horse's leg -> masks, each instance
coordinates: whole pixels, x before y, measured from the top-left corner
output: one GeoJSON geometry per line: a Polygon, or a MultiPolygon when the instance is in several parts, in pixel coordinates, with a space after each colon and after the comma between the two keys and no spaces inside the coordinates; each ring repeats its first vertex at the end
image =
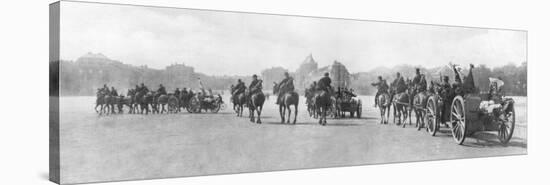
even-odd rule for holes
{"type": "Polygon", "coordinates": [[[290,119],[291,113],[292,112],[290,106],[291,105],[285,105],[286,107],[287,110],[288,108],[288,116],[287,123],[290,123],[290,119]]]}
{"type": "Polygon", "coordinates": [[[285,117],[284,118],[285,113],[285,110],[283,109],[283,105],[279,104],[279,111],[281,119],[281,123],[284,123],[285,117]]]}
{"type": "Polygon", "coordinates": [[[261,114],[263,109],[263,105],[259,105],[261,106],[258,106],[257,111],[258,115],[256,123],[261,124],[262,123],[261,120],[261,114]]]}
{"type": "Polygon", "coordinates": [[[250,122],[254,123],[255,122],[254,107],[255,106],[249,105],[249,116],[250,122]]]}
{"type": "Polygon", "coordinates": [[[379,107],[380,111],[380,116],[381,116],[380,120],[380,124],[384,123],[384,111],[385,107],[381,106],[379,106],[380,108],[379,107]]]}
{"type": "Polygon", "coordinates": [[[298,103],[296,103],[295,106],[295,114],[293,124],[296,124],[298,111],[298,103]]]}
{"type": "Polygon", "coordinates": [[[329,107],[328,106],[323,109],[325,109],[324,112],[324,117],[323,119],[324,121],[325,126],[327,122],[326,120],[327,114],[328,116],[329,107]]]}

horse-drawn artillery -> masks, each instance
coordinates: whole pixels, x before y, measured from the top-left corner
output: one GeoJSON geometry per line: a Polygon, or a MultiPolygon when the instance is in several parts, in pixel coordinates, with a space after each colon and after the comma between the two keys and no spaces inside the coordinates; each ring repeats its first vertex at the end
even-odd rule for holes
{"type": "Polygon", "coordinates": [[[225,108],[225,105],[222,99],[221,95],[214,96],[210,97],[202,96],[198,95],[195,95],[189,99],[189,104],[186,108],[186,110],[190,113],[199,113],[203,111],[201,110],[209,111],[215,113],[225,108]]]}
{"type": "Polygon", "coordinates": [[[335,105],[336,111],[335,109],[336,117],[344,118],[346,116],[346,112],[348,112],[352,118],[356,116],[357,118],[361,118],[362,114],[362,102],[359,98],[353,97],[349,97],[345,98],[336,98],[335,105]]]}
{"type": "Polygon", "coordinates": [[[515,119],[514,100],[510,98],[504,98],[501,103],[493,104],[490,110],[481,105],[491,101],[488,100],[489,94],[470,93],[463,96],[461,95],[456,95],[449,106],[445,107],[440,99],[435,96],[429,98],[427,105],[427,109],[428,111],[425,120],[429,132],[434,136],[439,129],[440,124],[445,124],[451,128],[451,132],[454,139],[457,144],[462,144],[467,136],[470,136],[477,132],[488,131],[496,131],[498,134],[498,138],[501,143],[504,144],[508,143],[512,136],[515,125],[515,119]],[[444,107],[448,109],[448,111],[443,111],[444,107]],[[447,121],[441,121],[445,117],[447,121]],[[449,114],[442,114],[445,112],[449,114]]]}
{"type": "Polygon", "coordinates": [[[438,111],[438,106],[434,106],[435,100],[429,101],[429,114],[425,117],[429,127],[433,136],[438,131],[443,116],[448,116],[448,122],[442,123],[447,125],[451,128],[451,132],[456,143],[462,144],[467,136],[470,136],[477,132],[486,131],[494,131],[498,132],[498,138],[502,144],[508,143],[512,137],[515,125],[515,119],[514,100],[510,98],[503,99],[502,103],[495,104],[494,108],[488,109],[482,108],[481,104],[488,101],[488,94],[483,94],[471,93],[463,96],[459,95],[454,98],[450,107],[449,114],[445,115],[438,111]]]}

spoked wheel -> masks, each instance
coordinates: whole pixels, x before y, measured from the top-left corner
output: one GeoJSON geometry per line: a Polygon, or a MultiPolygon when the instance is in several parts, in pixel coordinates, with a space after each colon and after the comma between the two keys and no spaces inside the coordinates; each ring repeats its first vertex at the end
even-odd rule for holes
{"type": "Polygon", "coordinates": [[[187,108],[187,111],[191,113],[198,113],[200,109],[201,105],[200,104],[200,100],[196,97],[194,97],[189,100],[189,104],[187,108]]]}
{"type": "Polygon", "coordinates": [[[222,103],[221,102],[216,102],[215,106],[214,104],[214,109],[212,109],[213,114],[214,113],[216,113],[221,109],[222,103]]]}
{"type": "Polygon", "coordinates": [[[499,129],[498,133],[498,137],[501,143],[503,144],[507,144],[510,140],[512,136],[515,126],[515,111],[513,105],[510,106],[507,111],[503,113],[504,115],[504,120],[501,120],[500,128],[499,129]]]}
{"type": "Polygon", "coordinates": [[[436,98],[432,96],[428,100],[426,109],[426,113],[424,122],[426,123],[427,130],[430,134],[431,136],[435,136],[436,133],[438,129],[439,124],[437,114],[436,98]]]}
{"type": "Polygon", "coordinates": [[[466,116],[465,112],[464,99],[460,96],[456,96],[458,97],[455,97],[452,103],[451,109],[451,129],[452,135],[456,143],[460,145],[464,142],[466,135],[466,116]]]}
{"type": "Polygon", "coordinates": [[[173,99],[175,100],[170,100],[168,103],[168,111],[172,113],[175,113],[177,109],[178,104],[177,100],[173,99]]]}

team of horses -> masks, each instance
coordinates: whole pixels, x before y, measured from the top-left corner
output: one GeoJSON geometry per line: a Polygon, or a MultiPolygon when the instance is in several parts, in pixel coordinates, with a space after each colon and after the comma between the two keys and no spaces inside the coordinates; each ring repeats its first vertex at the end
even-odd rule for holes
{"type": "Polygon", "coordinates": [[[182,93],[178,96],[172,93],[166,94],[158,94],[158,92],[152,91],[147,92],[143,91],[138,92],[134,91],[129,91],[126,96],[113,96],[103,92],[104,91],[99,91],[96,95],[96,102],[95,111],[101,115],[106,114],[119,114],[123,113],[124,107],[128,107],[128,113],[133,114],[147,114],[151,113],[153,114],[174,113],[181,112],[181,108],[185,108],[189,105],[189,101],[193,94],[187,93],[182,93]]]}
{"type": "MultiPolygon", "coordinates": [[[[127,106],[129,114],[153,114],[174,113],[181,112],[181,109],[189,106],[189,101],[194,95],[190,93],[180,93],[179,96],[172,93],[159,95],[156,91],[151,91],[147,92],[130,90],[126,96],[112,96],[101,91],[97,92],[95,111],[100,114],[118,114],[123,113],[123,108],[127,106]]],[[[414,86],[408,83],[406,91],[401,93],[397,93],[397,88],[391,84],[389,92],[380,94],[377,98],[381,118],[379,124],[388,124],[390,113],[393,106],[393,122],[404,127],[407,119],[412,126],[412,113],[415,113],[416,121],[416,126],[420,128],[424,123],[425,109],[429,93],[427,92],[416,92],[414,86]]],[[[328,91],[317,90],[306,94],[306,101],[308,113],[313,117],[317,119],[319,124],[326,125],[328,115],[334,113],[336,100],[328,91]]],[[[261,92],[251,94],[247,89],[244,93],[232,95],[233,108],[238,117],[242,117],[244,109],[248,108],[250,121],[261,124],[261,116],[264,104],[266,100],[266,95],[261,92]]],[[[289,123],[296,124],[298,111],[299,98],[299,94],[292,90],[288,91],[284,91],[280,88],[280,84],[274,83],[273,88],[273,94],[278,94],[284,92],[279,98],[279,114],[281,119],[281,123],[289,123]],[[292,110],[294,108],[294,118],[291,120],[292,110]]]]}
{"type": "Polygon", "coordinates": [[[415,126],[419,128],[419,129],[424,126],[424,117],[426,113],[425,109],[427,101],[429,97],[429,92],[427,91],[418,92],[415,87],[412,83],[407,83],[406,86],[407,87],[405,91],[397,94],[397,88],[395,85],[391,85],[389,91],[381,94],[377,97],[378,105],[380,112],[381,119],[380,120],[380,124],[388,124],[389,116],[393,106],[393,122],[398,125],[406,126],[405,122],[408,118],[409,125],[412,125],[412,113],[416,114],[415,115],[415,126]]]}

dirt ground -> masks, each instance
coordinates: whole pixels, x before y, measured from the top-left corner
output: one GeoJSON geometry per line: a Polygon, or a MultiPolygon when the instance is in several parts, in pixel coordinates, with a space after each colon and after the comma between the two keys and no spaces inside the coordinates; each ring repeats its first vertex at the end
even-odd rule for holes
{"type": "Polygon", "coordinates": [[[93,110],[95,97],[61,97],[60,104],[61,179],[63,183],[95,182],[104,181],[174,177],[294,169],[419,161],[508,155],[527,154],[527,109],[525,97],[516,97],[516,125],[513,137],[507,146],[501,145],[493,132],[483,132],[466,139],[463,145],[455,144],[448,129],[444,128],[434,138],[425,131],[417,131],[413,125],[402,128],[393,124],[379,125],[379,111],[373,107],[373,97],[363,96],[363,117],[359,119],[329,119],[327,127],[318,125],[315,119],[308,117],[302,96],[297,125],[280,124],[278,108],[274,103],[274,97],[267,101],[264,107],[261,125],[249,122],[247,118],[236,117],[226,97],[227,108],[216,114],[211,113],[193,114],[186,113],[155,115],[143,115],[127,114],[100,116],[93,110]]]}

